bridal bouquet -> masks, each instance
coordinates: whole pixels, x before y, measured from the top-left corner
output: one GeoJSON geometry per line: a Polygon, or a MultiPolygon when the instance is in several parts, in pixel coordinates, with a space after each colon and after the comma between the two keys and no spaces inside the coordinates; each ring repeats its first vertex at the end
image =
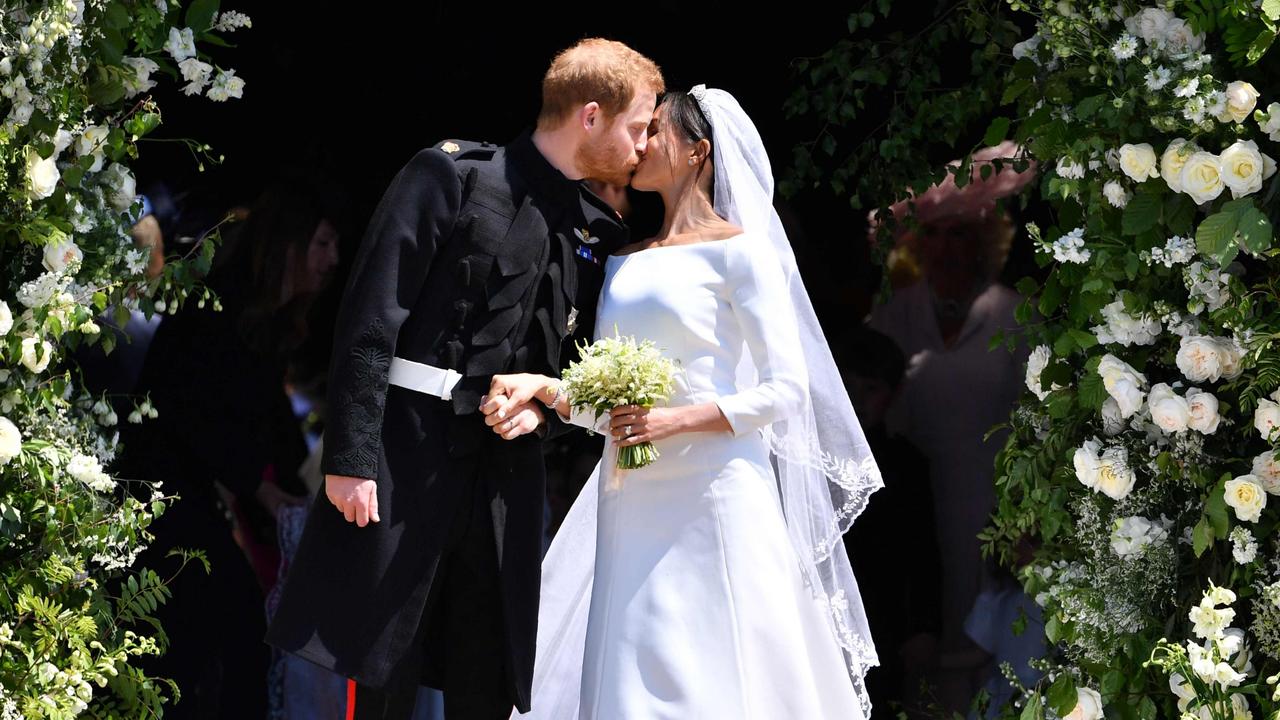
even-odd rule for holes
{"type": "MultiPolygon", "coordinates": [[[[636,405],[648,408],[669,398],[675,370],[674,362],[663,356],[651,341],[638,342],[634,337],[620,337],[615,330],[615,336],[602,338],[587,346],[580,346],[580,360],[571,364],[561,377],[571,405],[576,409],[594,408],[596,420],[617,406],[636,405]]],[[[634,469],[646,466],[656,460],[660,455],[651,442],[621,447],[616,466],[621,469],[634,469]]]]}

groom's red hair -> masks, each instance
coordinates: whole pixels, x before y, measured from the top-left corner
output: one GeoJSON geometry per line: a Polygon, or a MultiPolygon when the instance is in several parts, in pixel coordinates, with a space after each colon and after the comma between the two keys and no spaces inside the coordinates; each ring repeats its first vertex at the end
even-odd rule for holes
{"type": "Polygon", "coordinates": [[[632,101],[637,87],[652,89],[659,96],[665,91],[663,75],[655,62],[621,42],[600,38],[587,38],[557,54],[544,76],[542,87],[542,104],[537,126],[542,129],[554,128],[570,117],[582,106],[594,101],[598,103],[608,118],[612,118],[627,108],[632,101]]]}

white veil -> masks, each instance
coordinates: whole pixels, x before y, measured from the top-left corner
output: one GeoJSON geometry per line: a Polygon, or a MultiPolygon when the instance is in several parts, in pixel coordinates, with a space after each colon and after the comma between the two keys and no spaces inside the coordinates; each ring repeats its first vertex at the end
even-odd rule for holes
{"type": "MultiPolygon", "coordinates": [[[[806,407],[798,414],[765,429],[777,475],[787,528],[805,578],[817,598],[830,609],[831,629],[844,652],[847,667],[866,716],[870,718],[870,704],[863,681],[867,669],[878,663],[855,578],[842,541],[842,536],[883,482],[800,277],[793,252],[773,203],[773,174],[761,139],[752,121],[729,93],[699,85],[690,90],[711,126],[714,151],[714,209],[749,233],[767,233],[786,278],[791,302],[777,312],[793,312],[803,346],[809,383],[806,407]]],[[[522,717],[577,720],[587,620],[594,571],[599,465],[569,512],[544,559],[531,714],[522,717]]],[[[759,384],[750,353],[744,350],[737,374],[739,388],[759,384]]]]}

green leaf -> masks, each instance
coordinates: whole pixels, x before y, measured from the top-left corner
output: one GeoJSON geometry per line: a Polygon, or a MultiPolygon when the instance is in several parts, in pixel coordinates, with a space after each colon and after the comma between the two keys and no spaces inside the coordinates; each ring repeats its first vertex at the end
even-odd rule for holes
{"type": "Polygon", "coordinates": [[[1077,347],[1072,333],[1063,333],[1054,341],[1053,350],[1055,355],[1059,357],[1067,357],[1077,347]]]}
{"type": "Polygon", "coordinates": [[[1260,254],[1271,247],[1273,232],[1272,226],[1266,215],[1252,206],[1243,211],[1240,215],[1238,223],[1238,231],[1241,235],[1243,247],[1253,254],[1260,254]]]}
{"type": "Polygon", "coordinates": [[[1217,538],[1225,538],[1229,530],[1228,508],[1225,499],[1225,480],[1217,483],[1211,491],[1205,502],[1205,515],[1212,527],[1217,538]]]}
{"type": "Polygon", "coordinates": [[[1104,695],[1113,695],[1119,692],[1124,688],[1125,682],[1125,675],[1116,670],[1112,670],[1104,675],[1101,681],[1101,690],[1104,695]]]}
{"type": "Polygon", "coordinates": [[[1190,235],[1192,231],[1195,208],[1194,202],[1186,194],[1178,193],[1169,196],[1165,203],[1164,216],[1165,222],[1171,232],[1178,235],[1190,235]]]}
{"type": "Polygon", "coordinates": [[[1020,720],[1039,720],[1043,717],[1042,708],[1042,698],[1037,694],[1032,694],[1027,700],[1024,708],[1020,716],[1020,720]]]}
{"type": "Polygon", "coordinates": [[[1077,693],[1073,677],[1070,673],[1062,672],[1050,687],[1047,696],[1049,707],[1059,715],[1065,717],[1075,708],[1077,701],[1077,693]]]}
{"type": "Polygon", "coordinates": [[[1160,218],[1162,204],[1159,196],[1145,193],[1136,195],[1125,208],[1122,217],[1122,232],[1127,235],[1137,235],[1154,227],[1160,218]]]}
{"type": "Polygon", "coordinates": [[[119,2],[113,2],[107,5],[104,15],[107,27],[118,29],[122,29],[129,26],[131,21],[128,10],[119,2]]]}
{"type": "Polygon", "coordinates": [[[1079,405],[1086,409],[1100,411],[1108,396],[1108,395],[1100,375],[1095,371],[1086,370],[1078,384],[1078,392],[1077,396],[1079,405]]]}
{"type": "Polygon", "coordinates": [[[219,0],[195,0],[188,8],[185,20],[187,26],[191,28],[194,34],[199,34],[205,32],[212,26],[213,20],[219,9],[219,0]]]}
{"type": "Polygon", "coordinates": [[[1214,259],[1222,266],[1228,265],[1238,252],[1238,246],[1234,237],[1238,222],[1238,216],[1236,212],[1224,211],[1209,216],[1202,221],[1196,231],[1196,245],[1199,252],[1214,259]]]}
{"type": "Polygon", "coordinates": [[[1193,551],[1196,557],[1200,557],[1209,548],[1213,541],[1214,537],[1213,530],[1207,518],[1202,516],[1196,525],[1193,530],[1193,551]]]}
{"type": "Polygon", "coordinates": [[[1266,17],[1273,21],[1280,20],[1280,0],[1263,0],[1261,8],[1266,17]]]}
{"type": "Polygon", "coordinates": [[[997,145],[1005,139],[1010,126],[1010,122],[1009,118],[1003,117],[997,117],[991,121],[984,135],[984,145],[991,146],[997,145]]]}

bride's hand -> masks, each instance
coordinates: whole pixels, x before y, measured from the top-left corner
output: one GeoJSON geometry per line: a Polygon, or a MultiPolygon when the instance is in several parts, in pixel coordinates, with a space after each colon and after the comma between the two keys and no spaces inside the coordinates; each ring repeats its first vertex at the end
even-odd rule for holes
{"type": "Polygon", "coordinates": [[[480,412],[487,416],[496,414],[499,420],[505,419],[519,407],[536,398],[541,402],[545,396],[544,390],[558,381],[539,374],[522,373],[506,375],[494,375],[488,393],[482,401],[480,412]]]}
{"type": "Polygon", "coordinates": [[[645,408],[641,406],[629,405],[615,408],[611,411],[610,432],[620,445],[627,446],[645,442],[658,441],[682,432],[682,425],[680,408],[669,408],[665,407],[645,408]]]}

